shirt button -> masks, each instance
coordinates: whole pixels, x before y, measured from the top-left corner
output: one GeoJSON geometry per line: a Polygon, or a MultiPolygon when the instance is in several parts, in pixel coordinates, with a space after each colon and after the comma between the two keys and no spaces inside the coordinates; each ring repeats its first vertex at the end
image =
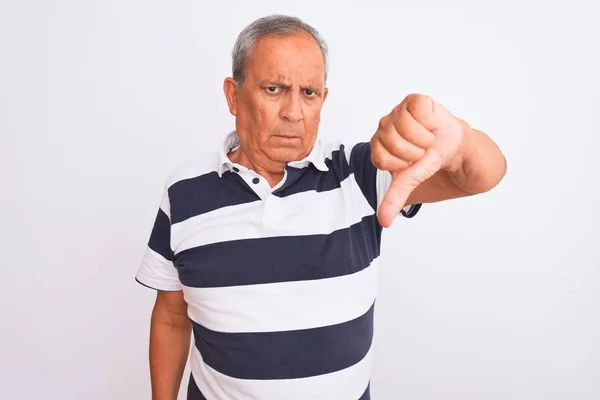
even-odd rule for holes
{"type": "Polygon", "coordinates": [[[233,169],[236,173],[239,172],[239,168],[235,167],[233,167],[233,169]]]}
{"type": "Polygon", "coordinates": [[[255,184],[258,184],[260,182],[259,178],[256,178],[256,177],[251,181],[255,184]]]}

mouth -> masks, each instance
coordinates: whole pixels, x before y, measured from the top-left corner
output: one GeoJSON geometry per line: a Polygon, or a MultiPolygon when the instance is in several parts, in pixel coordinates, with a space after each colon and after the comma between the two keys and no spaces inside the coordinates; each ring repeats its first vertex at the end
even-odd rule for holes
{"type": "Polygon", "coordinates": [[[274,135],[272,136],[278,139],[285,140],[289,140],[300,139],[300,136],[294,135],[274,135]]]}

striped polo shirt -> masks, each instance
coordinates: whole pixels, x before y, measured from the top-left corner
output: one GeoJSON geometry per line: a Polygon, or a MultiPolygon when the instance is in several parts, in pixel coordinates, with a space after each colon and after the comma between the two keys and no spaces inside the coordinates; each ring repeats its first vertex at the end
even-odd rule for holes
{"type": "MultiPolygon", "coordinates": [[[[156,290],[183,291],[193,329],[194,345],[190,354],[191,375],[188,387],[188,399],[287,400],[303,399],[362,400],[371,398],[369,392],[375,299],[382,229],[376,217],[376,211],[391,181],[389,172],[377,170],[371,163],[369,142],[361,142],[348,145],[317,140],[307,158],[286,164],[283,180],[273,187],[259,174],[229,160],[227,154],[241,145],[234,131],[227,135],[219,149],[181,167],[168,178],[148,244],[136,277],[137,282],[156,290]]],[[[413,217],[419,209],[418,205],[402,209],[403,217],[413,217]]]]}

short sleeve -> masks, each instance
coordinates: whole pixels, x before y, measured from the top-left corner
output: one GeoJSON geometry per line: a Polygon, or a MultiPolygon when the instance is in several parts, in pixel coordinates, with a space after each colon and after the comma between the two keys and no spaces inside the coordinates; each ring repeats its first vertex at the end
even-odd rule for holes
{"type": "Polygon", "coordinates": [[[156,215],[149,239],[135,278],[137,282],[143,285],[156,290],[171,291],[176,291],[181,290],[181,285],[176,268],[173,263],[173,254],[170,243],[171,230],[170,215],[170,206],[169,202],[168,191],[165,190],[162,201],[156,215]]]}
{"type": "MultiPolygon", "coordinates": [[[[391,183],[391,172],[377,169],[373,164],[371,160],[371,148],[369,142],[360,142],[351,146],[346,149],[346,156],[349,161],[350,169],[363,193],[375,211],[378,211],[380,205],[391,183]]],[[[415,216],[421,208],[421,204],[415,204],[404,207],[401,211],[401,215],[407,218],[411,218],[415,216]]]]}

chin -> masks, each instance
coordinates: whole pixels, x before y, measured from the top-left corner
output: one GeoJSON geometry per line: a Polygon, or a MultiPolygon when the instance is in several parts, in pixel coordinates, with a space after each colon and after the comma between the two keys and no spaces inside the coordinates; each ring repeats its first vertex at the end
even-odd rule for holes
{"type": "Polygon", "coordinates": [[[281,147],[276,149],[273,149],[269,152],[270,154],[269,158],[276,161],[281,162],[285,162],[296,161],[301,159],[305,157],[304,153],[306,152],[305,149],[297,147],[281,147]]]}

